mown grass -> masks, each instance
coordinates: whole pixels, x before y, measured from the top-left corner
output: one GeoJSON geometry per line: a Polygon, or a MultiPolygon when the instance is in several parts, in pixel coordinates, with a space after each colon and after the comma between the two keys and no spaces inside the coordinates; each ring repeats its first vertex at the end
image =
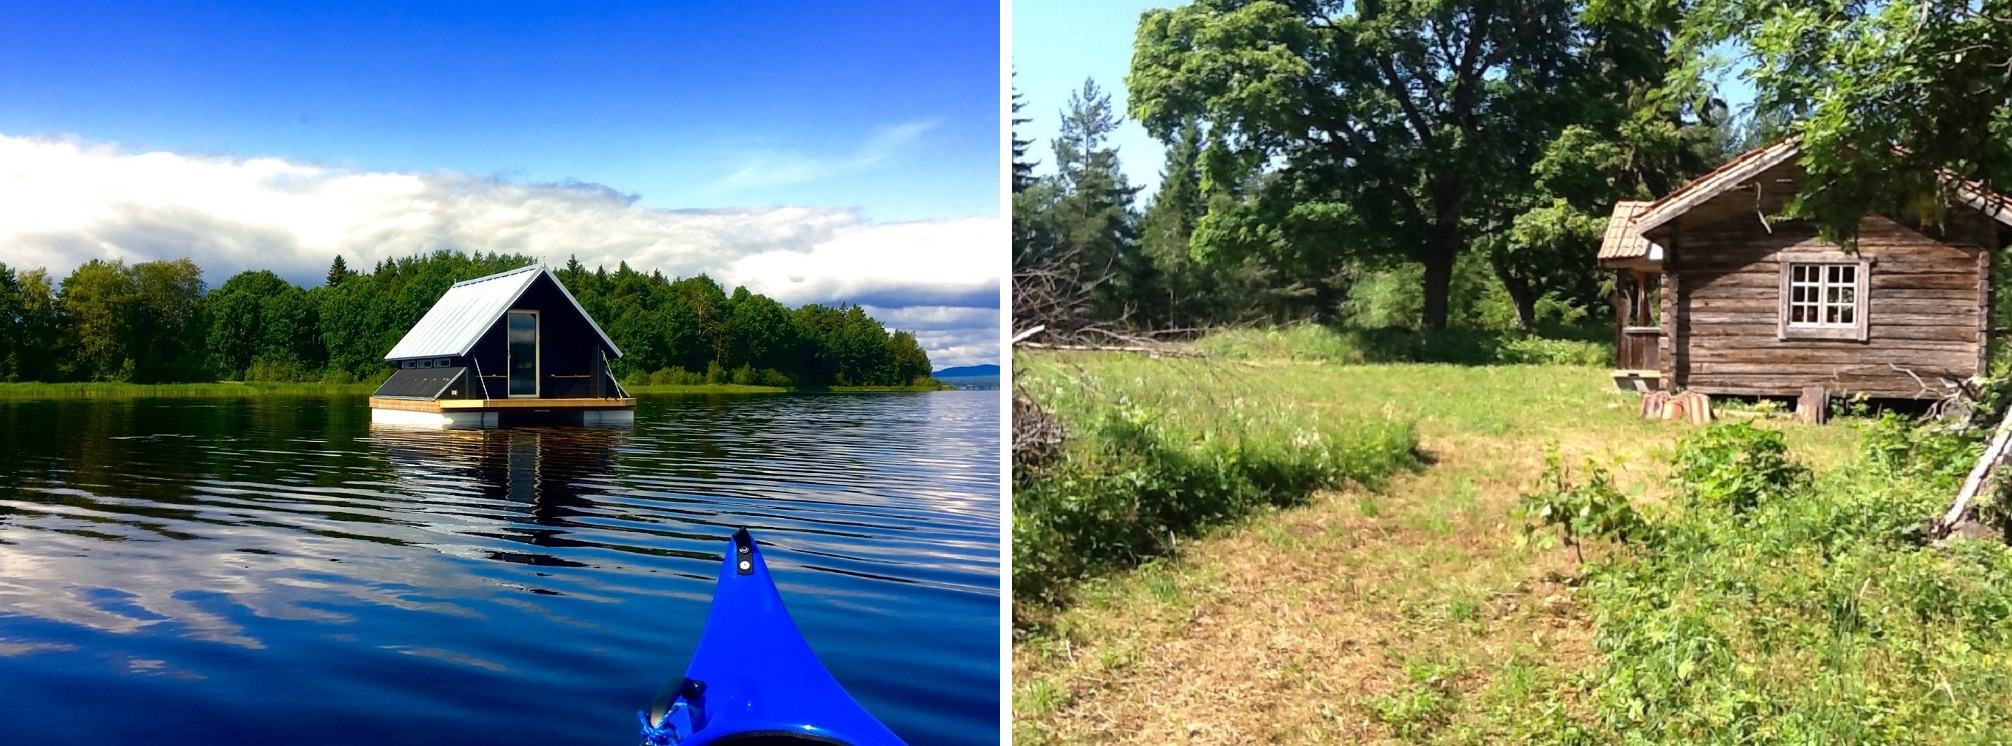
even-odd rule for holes
{"type": "MultiPolygon", "coordinates": [[[[1603,368],[1559,365],[1485,366],[1398,364],[1342,365],[1275,359],[1232,363],[1089,354],[1036,360],[1093,382],[1167,391],[1166,396],[1242,397],[1244,406],[1311,410],[1333,420],[1412,422],[1427,466],[1371,490],[1355,486],[1321,491],[1298,507],[1267,509],[1187,543],[1179,554],[1079,582],[1068,603],[1035,626],[1016,627],[1013,651],[1013,713],[1016,743],[1518,743],[1586,733],[1598,716],[1588,682],[1605,673],[1582,573],[1569,550],[1525,544],[1515,511],[1555,449],[1567,464],[1593,458],[1610,468],[1617,488],[1650,511],[1671,502],[1669,458],[1688,425],[1641,420],[1632,396],[1614,393],[1603,368]]],[[[1827,473],[1853,464],[1856,428],[1778,425],[1801,462],[1827,473]]],[[[1592,559],[1612,557],[1618,549],[1596,545],[1585,552],[1592,559]]]]}
{"type": "Polygon", "coordinates": [[[118,382],[29,383],[0,383],[0,399],[62,399],[93,398],[116,399],[194,397],[237,397],[279,395],[335,395],[368,394],[377,387],[377,383],[353,383],[349,384],[230,382],[167,384],[138,384],[118,382]]]}

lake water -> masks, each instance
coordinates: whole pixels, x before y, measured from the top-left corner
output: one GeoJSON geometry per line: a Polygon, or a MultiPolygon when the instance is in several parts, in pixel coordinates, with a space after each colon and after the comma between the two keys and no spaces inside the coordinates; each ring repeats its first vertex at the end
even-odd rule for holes
{"type": "Polygon", "coordinates": [[[0,741],[15,743],[638,743],[636,712],[682,670],[700,633],[722,551],[734,527],[751,528],[800,629],[842,685],[912,745],[999,742],[999,415],[996,391],[918,394],[642,397],[633,429],[536,428],[432,433],[371,427],[363,397],[0,402],[0,741]]]}

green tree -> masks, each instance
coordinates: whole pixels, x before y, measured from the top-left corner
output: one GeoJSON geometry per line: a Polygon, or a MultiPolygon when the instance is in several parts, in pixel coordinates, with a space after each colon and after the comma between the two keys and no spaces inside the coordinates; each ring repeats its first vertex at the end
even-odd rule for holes
{"type": "Polygon", "coordinates": [[[15,344],[18,380],[37,381],[54,381],[60,379],[58,336],[62,322],[56,287],[45,268],[19,271],[17,277],[20,301],[19,324],[20,335],[15,344]]]}
{"type": "Polygon", "coordinates": [[[1217,319],[1218,285],[1208,268],[1195,260],[1190,244],[1196,225],[1207,212],[1207,203],[1202,192],[1201,163],[1203,136],[1198,121],[1185,122],[1167,149],[1160,187],[1140,219],[1140,248],[1146,259],[1152,263],[1160,280],[1158,289],[1165,296],[1147,305],[1160,313],[1152,322],[1156,325],[1196,325],[1217,319]]]}
{"type": "Polygon", "coordinates": [[[19,381],[27,341],[25,311],[26,303],[16,271],[0,262],[0,381],[19,381]]]}
{"type": "Polygon", "coordinates": [[[331,286],[339,285],[351,275],[342,256],[336,255],[326,275],[326,285],[331,286]]]}
{"type": "Polygon", "coordinates": [[[187,258],[143,262],[129,267],[135,296],[126,321],[130,349],[134,362],[133,380],[144,382],[178,382],[208,379],[205,348],[206,322],[203,303],[205,288],[200,267],[187,258]]]}
{"type": "Polygon", "coordinates": [[[1135,308],[1137,299],[1150,291],[1151,267],[1137,252],[1132,201],[1138,190],[1126,182],[1115,149],[1108,141],[1121,122],[1108,97],[1092,80],[1086,80],[1082,89],[1072,95],[1062,117],[1058,137],[1053,141],[1059,193],[1047,210],[1057,242],[1052,260],[1069,268],[1067,272],[1083,283],[1093,317],[1104,321],[1125,318],[1135,308]]]}
{"type": "MultiPolygon", "coordinates": [[[[1515,205],[1503,205],[1496,197],[1530,190],[1529,160],[1514,157],[1532,143],[1548,143],[1568,120],[1579,82],[1602,74],[1591,58],[1596,29],[1582,20],[1579,4],[1562,0],[1288,3],[1265,0],[1200,0],[1186,6],[1143,14],[1129,77],[1133,113],[1156,136],[1168,140],[1184,122],[1199,118],[1241,162],[1280,172],[1263,188],[1293,195],[1268,211],[1319,233],[1346,235],[1331,251],[1392,252],[1422,264],[1423,324],[1434,329],[1446,327],[1455,262],[1480,230],[1499,230],[1511,221],[1515,205]]],[[[1272,221],[1274,231],[1293,231],[1272,221]]]]}
{"type": "Polygon", "coordinates": [[[231,277],[208,295],[207,301],[210,323],[206,344],[214,372],[224,378],[242,380],[253,361],[265,351],[266,336],[264,316],[267,304],[291,285],[274,273],[264,270],[249,270],[231,277]]]}
{"type": "Polygon", "coordinates": [[[137,290],[134,280],[123,262],[94,259],[80,266],[62,281],[59,301],[63,323],[64,376],[77,380],[131,380],[134,368],[129,321],[137,304],[137,290]]]}
{"type": "Polygon", "coordinates": [[[1953,184],[1966,180],[1997,191],[2012,171],[2012,10],[2009,0],[1924,0],[1908,3],[1870,3],[1804,0],[1762,3],[1745,0],[1698,0],[1685,15],[1682,35],[1671,53],[1686,65],[1683,92],[1697,96],[1714,74],[1734,65],[1746,67],[1755,87],[1757,115],[1789,122],[1788,132],[1800,138],[1807,181],[1786,210],[1790,216],[1815,219],[1831,237],[1850,239],[1863,215],[1909,211],[1933,218],[1951,202],[1953,184]],[[1725,46],[1737,52],[1729,57],[1706,53],[1725,46]]]}
{"type": "Polygon", "coordinates": [[[1028,159],[1028,152],[1033,144],[1032,140],[1022,139],[1017,132],[1020,125],[1029,123],[1031,119],[1019,117],[1019,113],[1025,105],[1016,86],[1012,93],[1011,106],[1012,191],[1017,194],[1024,191],[1034,183],[1033,169],[1037,162],[1028,159]]]}
{"type": "Polygon", "coordinates": [[[882,385],[906,386],[926,382],[933,371],[929,358],[912,333],[905,331],[896,331],[887,336],[885,344],[886,351],[885,358],[888,371],[882,378],[882,385]]]}
{"type": "Polygon", "coordinates": [[[735,305],[737,342],[742,348],[741,359],[758,369],[774,369],[793,376],[798,375],[802,344],[801,334],[792,315],[787,308],[765,296],[756,295],[735,305]]]}

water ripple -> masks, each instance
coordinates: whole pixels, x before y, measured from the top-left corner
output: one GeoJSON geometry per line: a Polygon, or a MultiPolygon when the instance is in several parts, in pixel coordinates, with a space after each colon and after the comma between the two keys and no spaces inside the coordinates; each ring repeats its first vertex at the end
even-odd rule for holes
{"type": "Polygon", "coordinates": [[[996,743],[999,502],[996,392],[935,394],[645,398],[635,428],[534,428],[436,433],[371,427],[358,397],[0,403],[0,637],[0,687],[16,737],[72,741],[140,732],[165,739],[248,743],[321,725],[399,742],[563,740],[629,742],[635,709],[683,665],[701,625],[725,534],[745,525],[762,540],[794,617],[843,683],[912,742],[996,743]]]}

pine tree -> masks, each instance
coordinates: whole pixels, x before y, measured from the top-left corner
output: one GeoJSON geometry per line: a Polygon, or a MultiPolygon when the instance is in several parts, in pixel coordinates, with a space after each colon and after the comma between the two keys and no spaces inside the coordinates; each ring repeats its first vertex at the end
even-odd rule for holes
{"type": "Polygon", "coordinates": [[[1110,97],[1088,78],[1083,88],[1072,96],[1061,120],[1060,133],[1053,143],[1061,195],[1053,207],[1054,225],[1060,239],[1059,257],[1073,266],[1088,292],[1094,318],[1105,321],[1121,320],[1132,314],[1151,282],[1151,267],[1137,252],[1132,201],[1138,189],[1128,184],[1122,172],[1116,150],[1108,142],[1121,120],[1112,110],[1110,97]]]}
{"type": "Polygon", "coordinates": [[[1019,126],[1031,122],[1031,119],[1017,116],[1025,104],[1016,88],[1013,92],[1011,108],[1014,115],[1010,121],[1014,131],[1011,136],[1012,152],[1012,191],[1016,194],[1023,192],[1034,183],[1033,169],[1037,162],[1027,159],[1028,150],[1033,144],[1032,140],[1021,138],[1018,133],[1019,126]]]}
{"type": "Polygon", "coordinates": [[[1184,124],[1173,141],[1168,144],[1160,188],[1140,220],[1140,249],[1160,275],[1160,290],[1165,296],[1152,305],[1165,315],[1154,320],[1181,326],[1195,325],[1213,320],[1217,289],[1210,286],[1206,268],[1194,261],[1189,242],[1197,224],[1207,210],[1207,202],[1203,195],[1200,163],[1203,136],[1198,122],[1192,120],[1184,124]]]}
{"type": "Polygon", "coordinates": [[[338,254],[334,259],[327,273],[326,284],[331,287],[338,285],[351,274],[347,268],[345,260],[338,254]]]}

